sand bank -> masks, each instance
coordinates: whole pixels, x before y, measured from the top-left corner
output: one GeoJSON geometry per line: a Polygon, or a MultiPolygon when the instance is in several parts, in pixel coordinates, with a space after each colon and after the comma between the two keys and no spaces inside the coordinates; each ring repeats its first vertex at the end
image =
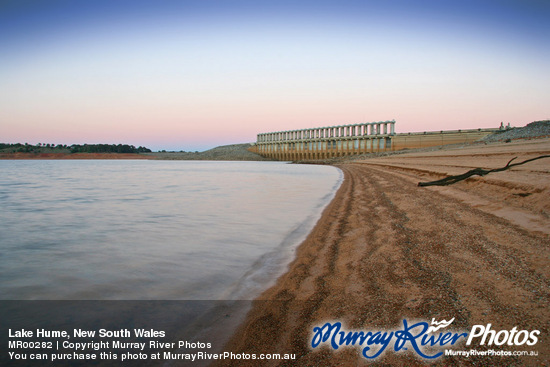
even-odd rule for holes
{"type": "MultiPolygon", "coordinates": [[[[314,349],[309,348],[313,327],[330,320],[339,320],[349,329],[372,330],[399,329],[403,320],[454,319],[454,329],[470,331],[472,325],[491,323],[494,330],[540,330],[540,340],[534,347],[477,347],[477,349],[536,350],[539,357],[443,357],[430,365],[544,365],[549,359],[549,329],[550,159],[543,159],[502,172],[470,179],[448,187],[418,187],[417,182],[439,179],[446,175],[462,173],[474,167],[495,168],[503,166],[513,157],[518,156],[518,161],[542,154],[550,154],[550,139],[502,143],[420,153],[412,153],[340,164],[346,179],[314,229],[297,250],[296,258],[276,284],[261,295],[225,350],[235,353],[297,353],[298,361],[233,361],[235,366],[252,365],[350,366],[366,364],[359,348],[344,347],[336,352],[326,347],[314,349]]],[[[411,352],[389,350],[374,361],[375,365],[412,366],[426,363],[411,352]]],[[[453,349],[466,350],[471,348],[461,343],[453,349]]]]}

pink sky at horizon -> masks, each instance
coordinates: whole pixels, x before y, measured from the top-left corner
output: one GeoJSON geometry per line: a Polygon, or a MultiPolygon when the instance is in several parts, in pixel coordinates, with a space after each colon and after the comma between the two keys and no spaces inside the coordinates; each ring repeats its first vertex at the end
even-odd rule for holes
{"type": "Polygon", "coordinates": [[[369,2],[320,3],[298,2],[303,8],[281,2],[272,13],[261,7],[252,11],[221,12],[218,8],[202,8],[194,2],[178,3],[181,8],[164,12],[143,0],[132,15],[116,16],[97,5],[95,17],[90,16],[90,9],[67,8],[28,9],[0,15],[10,16],[3,34],[13,35],[0,42],[0,142],[72,144],[98,143],[142,145],[155,150],[205,150],[220,145],[254,142],[258,133],[391,120],[396,120],[396,132],[430,131],[497,127],[502,123],[521,126],[536,120],[549,119],[550,79],[547,62],[550,51],[546,43],[548,7],[530,8],[513,1],[505,5],[481,2],[467,2],[458,7],[427,1],[421,6],[408,8],[407,2],[388,2],[401,8],[369,2]],[[77,19],[71,24],[52,25],[53,19],[66,13],[77,19]]]}

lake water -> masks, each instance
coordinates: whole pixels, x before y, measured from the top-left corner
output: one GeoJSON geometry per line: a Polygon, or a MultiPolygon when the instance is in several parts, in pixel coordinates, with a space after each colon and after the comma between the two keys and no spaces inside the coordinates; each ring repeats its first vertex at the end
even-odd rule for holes
{"type": "Polygon", "coordinates": [[[0,167],[0,299],[9,300],[197,300],[251,299],[273,282],[285,269],[296,247],[305,237],[319,218],[323,208],[332,198],[342,179],[342,173],[334,167],[314,165],[292,165],[279,162],[238,162],[91,160],[2,160],[0,167]]]}

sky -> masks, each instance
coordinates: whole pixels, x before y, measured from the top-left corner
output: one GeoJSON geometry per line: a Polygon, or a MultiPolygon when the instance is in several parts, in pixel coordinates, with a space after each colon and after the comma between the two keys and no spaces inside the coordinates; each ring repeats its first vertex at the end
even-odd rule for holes
{"type": "Polygon", "coordinates": [[[550,1],[524,0],[403,1],[399,0],[236,1],[52,0],[0,0],[0,143],[94,144],[131,144],[156,150],[201,151],[221,145],[254,142],[258,133],[390,120],[396,120],[396,132],[498,127],[502,122],[521,127],[530,122],[550,118],[550,1]]]}

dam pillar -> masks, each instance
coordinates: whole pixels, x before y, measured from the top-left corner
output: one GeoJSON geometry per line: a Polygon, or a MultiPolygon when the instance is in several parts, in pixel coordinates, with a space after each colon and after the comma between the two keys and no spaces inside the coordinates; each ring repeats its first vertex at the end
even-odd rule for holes
{"type": "MultiPolygon", "coordinates": [[[[376,152],[395,149],[395,120],[364,123],[284,131],[258,134],[256,151],[263,155],[274,159],[289,160],[312,159],[321,159],[339,156],[376,152]]],[[[404,145],[397,143],[397,147],[404,145]]]]}

